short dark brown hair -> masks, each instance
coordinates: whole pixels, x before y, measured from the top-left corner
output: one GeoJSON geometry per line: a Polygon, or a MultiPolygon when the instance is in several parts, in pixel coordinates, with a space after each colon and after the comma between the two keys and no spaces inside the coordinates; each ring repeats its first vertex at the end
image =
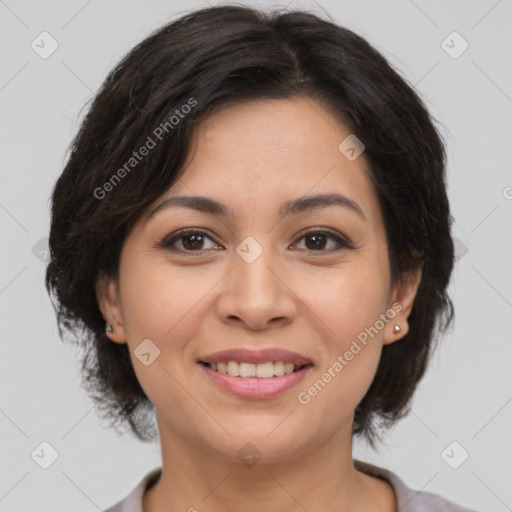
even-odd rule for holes
{"type": "Polygon", "coordinates": [[[83,350],[82,369],[85,384],[103,418],[112,420],[111,426],[128,425],[139,440],[155,440],[154,409],[135,376],[126,344],[113,343],[105,334],[105,323],[96,300],[95,283],[100,274],[117,277],[120,252],[126,236],[147,207],[175,183],[189,150],[192,129],[217,109],[249,100],[306,97],[324,103],[363,143],[385,224],[392,281],[397,282],[405,272],[422,268],[422,278],[409,319],[410,331],[400,340],[384,347],[373,383],[355,411],[353,434],[364,436],[373,447],[381,426],[388,426],[407,413],[410,399],[425,371],[438,332],[449,327],[454,310],[446,291],[454,261],[454,249],[450,233],[451,219],[445,184],[446,149],[430,115],[413,87],[365,39],[333,22],[306,11],[263,11],[234,5],[206,8],[189,13],[160,28],[132,49],[112,70],[97,93],[73,143],[68,161],[53,190],[51,207],[50,258],[45,281],[56,311],[61,337],[66,329],[83,350]],[[159,127],[166,143],[156,144],[145,158],[126,166],[134,151],[156,138],[155,128],[159,127]]]}

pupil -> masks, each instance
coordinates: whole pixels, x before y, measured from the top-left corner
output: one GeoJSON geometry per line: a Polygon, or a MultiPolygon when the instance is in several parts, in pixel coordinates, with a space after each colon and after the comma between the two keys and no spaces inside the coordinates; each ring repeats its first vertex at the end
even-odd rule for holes
{"type": "Polygon", "coordinates": [[[320,249],[324,248],[325,242],[326,237],[323,235],[310,235],[310,236],[306,238],[310,240],[315,239],[321,239],[320,244],[316,243],[312,244],[312,247],[309,247],[309,244],[307,244],[309,249],[311,248],[316,249],[320,248],[320,249]]]}
{"type": "Polygon", "coordinates": [[[183,246],[187,249],[195,249],[200,248],[200,245],[202,241],[202,235],[198,234],[191,234],[193,235],[188,235],[183,238],[183,246]],[[191,243],[187,242],[187,240],[195,240],[191,243]]]}

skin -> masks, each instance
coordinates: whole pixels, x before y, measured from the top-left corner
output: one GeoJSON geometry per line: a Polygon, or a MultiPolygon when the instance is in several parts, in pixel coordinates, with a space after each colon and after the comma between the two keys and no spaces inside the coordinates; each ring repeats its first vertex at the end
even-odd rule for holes
{"type": "Polygon", "coordinates": [[[232,220],[182,207],[165,208],[149,220],[144,214],[125,240],[120,261],[119,281],[104,277],[97,279],[97,297],[105,320],[115,328],[109,335],[115,343],[128,343],[136,375],[157,412],[163,467],[161,479],[143,496],[143,512],[184,511],[279,511],[396,511],[396,497],[389,483],[355,470],[352,457],[352,428],[355,408],[367,392],[377,369],[383,345],[395,342],[407,333],[409,316],[421,274],[404,275],[400,285],[391,283],[384,225],[375,190],[369,178],[364,154],[350,162],[337,147],[351,132],[323,106],[309,98],[257,101],[226,108],[199,124],[182,177],[149,208],[148,212],[165,198],[183,195],[208,196],[234,209],[232,220]],[[255,350],[273,347],[284,348],[309,357],[316,365],[296,387],[273,399],[246,399],[227,393],[213,384],[195,360],[207,354],[240,346],[255,350]],[[349,348],[353,340],[397,302],[402,309],[306,406],[298,402],[297,394],[309,388],[349,348]],[[331,206],[280,218],[278,208],[287,200],[324,193],[342,193],[360,206],[364,219],[347,207],[331,206]],[[208,238],[194,245],[188,236],[173,243],[178,253],[158,246],[166,237],[184,227],[206,230],[208,238]],[[315,246],[314,231],[304,238],[303,229],[326,228],[353,243],[354,249],[340,248],[330,237],[315,246]],[[147,337],[162,351],[150,366],[143,365],[132,351],[147,337]],[[256,239],[264,252],[249,265],[235,250],[248,235],[256,239]],[[247,442],[252,442],[263,456],[253,467],[246,467],[236,455],[247,442]],[[401,326],[399,334],[393,332],[394,325],[401,326]]]}

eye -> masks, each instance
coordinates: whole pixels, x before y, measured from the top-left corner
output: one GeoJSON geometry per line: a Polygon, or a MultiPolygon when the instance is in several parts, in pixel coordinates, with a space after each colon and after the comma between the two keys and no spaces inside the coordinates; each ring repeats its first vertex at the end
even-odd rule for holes
{"type": "Polygon", "coordinates": [[[334,233],[328,230],[315,228],[303,233],[299,240],[305,240],[305,249],[314,252],[332,252],[344,249],[353,249],[353,247],[350,243],[334,233]],[[334,242],[334,248],[326,249],[329,240],[334,242]]]}
{"type": "MultiPolygon", "coordinates": [[[[175,252],[183,252],[187,253],[196,252],[200,253],[209,249],[222,249],[206,232],[198,229],[183,229],[171,235],[163,240],[160,245],[167,250],[175,252]],[[207,240],[213,243],[213,247],[205,247],[207,240]]],[[[305,249],[299,249],[314,252],[327,252],[329,253],[345,249],[354,249],[353,245],[346,240],[331,231],[324,229],[314,228],[302,234],[298,241],[305,240],[305,249]],[[326,248],[329,241],[334,243],[334,247],[326,248]]]]}
{"type": "Polygon", "coordinates": [[[161,243],[162,247],[175,252],[201,252],[209,248],[205,246],[205,241],[209,240],[219,247],[207,233],[203,231],[195,229],[184,229],[167,238],[161,243]],[[179,242],[178,246],[176,247],[177,242],[179,242]]]}

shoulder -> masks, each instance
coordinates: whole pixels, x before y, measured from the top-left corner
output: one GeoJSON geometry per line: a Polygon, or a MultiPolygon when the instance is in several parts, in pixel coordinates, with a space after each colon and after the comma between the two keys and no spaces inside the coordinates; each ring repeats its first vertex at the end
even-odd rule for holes
{"type": "Polygon", "coordinates": [[[135,487],[125,498],[103,511],[104,512],[143,512],[142,507],[142,499],[145,492],[150,487],[157,482],[161,473],[161,468],[156,468],[148,473],[139,481],[135,487]]]}
{"type": "Polygon", "coordinates": [[[466,508],[436,494],[423,491],[417,491],[410,488],[394,473],[389,470],[364,462],[354,459],[354,466],[357,470],[376,477],[381,478],[389,482],[395,492],[397,499],[398,509],[401,512],[430,512],[435,510],[437,512],[478,512],[472,509],[466,508]]]}

